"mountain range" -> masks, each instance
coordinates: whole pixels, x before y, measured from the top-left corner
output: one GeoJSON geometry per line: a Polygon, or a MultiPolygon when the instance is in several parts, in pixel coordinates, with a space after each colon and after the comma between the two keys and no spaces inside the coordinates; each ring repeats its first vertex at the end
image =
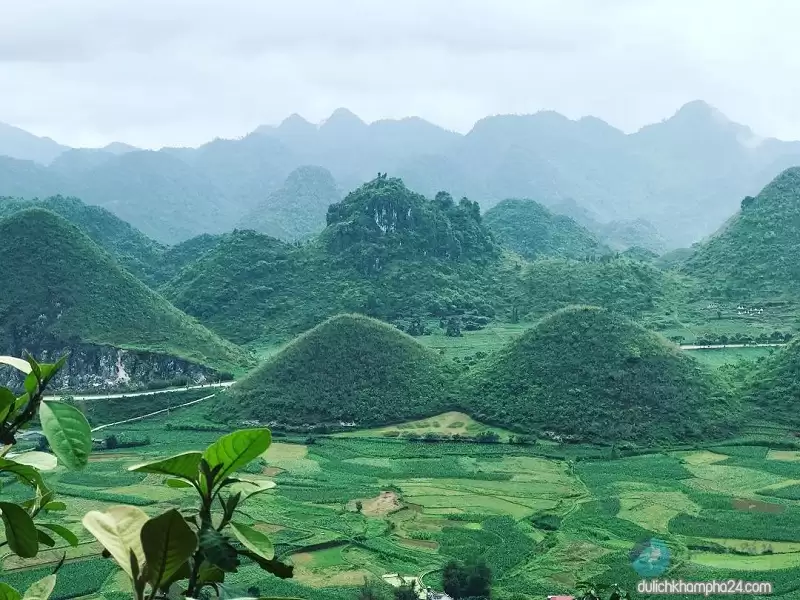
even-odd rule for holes
{"type": "MultiPolygon", "coordinates": [[[[340,108],[318,126],[294,114],[277,126],[262,126],[241,139],[212,141],[198,148],[167,148],[147,152],[117,142],[102,149],[72,149],[9,126],[0,126],[0,195],[30,198],[59,194],[77,196],[91,204],[104,206],[161,243],[176,243],[198,234],[230,231],[287,187],[287,179],[298,167],[315,166],[329,171],[338,189],[352,189],[382,171],[401,177],[411,189],[431,197],[442,190],[478,201],[484,211],[506,198],[528,198],[569,216],[596,233],[605,229],[604,241],[618,250],[634,244],[659,251],[691,244],[712,233],[737,208],[742,198],[756,193],[783,169],[800,164],[800,143],[760,138],[745,126],[732,122],[708,104],[696,100],[680,108],[673,116],[629,135],[592,116],[573,121],[555,112],[485,117],[466,134],[449,131],[416,117],[366,123],[350,111],[340,108]]],[[[322,220],[313,229],[322,229],[322,220]]]]}

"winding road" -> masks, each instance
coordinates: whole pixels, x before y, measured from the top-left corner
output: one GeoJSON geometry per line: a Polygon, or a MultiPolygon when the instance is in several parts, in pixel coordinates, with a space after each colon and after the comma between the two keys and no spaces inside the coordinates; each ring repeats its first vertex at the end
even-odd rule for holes
{"type": "MultiPolygon", "coordinates": [[[[203,384],[165,388],[155,390],[148,390],[136,392],[125,392],[105,394],[73,395],[69,395],[76,400],[102,400],[137,397],[167,393],[203,389],[225,388],[233,385],[234,381],[227,381],[215,383],[203,384]]],[[[44,400],[58,400],[66,394],[45,396],[44,400]]]]}

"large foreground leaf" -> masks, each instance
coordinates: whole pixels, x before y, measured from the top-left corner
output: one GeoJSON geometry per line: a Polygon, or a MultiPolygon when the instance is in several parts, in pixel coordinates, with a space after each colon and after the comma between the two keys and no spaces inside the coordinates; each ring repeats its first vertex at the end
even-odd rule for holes
{"type": "Polygon", "coordinates": [[[37,451],[30,451],[8,457],[13,459],[17,463],[34,467],[40,471],[47,471],[55,469],[57,465],[57,459],[53,454],[37,451]]]}
{"type": "Polygon", "coordinates": [[[23,558],[31,558],[36,556],[39,546],[37,530],[31,518],[26,511],[16,504],[5,502],[0,502],[0,511],[5,529],[6,539],[9,547],[14,553],[23,558]]]}
{"type": "Polygon", "coordinates": [[[267,535],[247,525],[231,521],[230,525],[234,534],[243,545],[251,551],[265,559],[270,560],[274,558],[274,548],[273,544],[267,535]]]}
{"type": "Polygon", "coordinates": [[[24,594],[22,600],[48,600],[55,587],[56,581],[56,574],[51,574],[37,581],[30,586],[24,594]]]}
{"type": "Polygon", "coordinates": [[[197,547],[198,539],[181,514],[174,508],[146,522],[141,531],[141,541],[147,565],[147,580],[154,588],[158,588],[163,582],[168,581],[189,558],[197,547]]]}
{"type": "Polygon", "coordinates": [[[145,557],[141,541],[141,532],[142,528],[149,518],[141,509],[131,506],[113,506],[105,512],[91,511],[85,515],[82,521],[84,526],[106,549],[116,561],[130,577],[134,578],[130,557],[132,551],[141,567],[145,562],[145,557]]]}
{"type": "Polygon", "coordinates": [[[23,359],[18,358],[9,356],[0,356],[0,364],[5,364],[13,367],[26,374],[26,375],[32,372],[32,368],[29,362],[23,359]]]}
{"type": "Polygon", "coordinates": [[[20,600],[21,596],[19,592],[15,589],[4,582],[0,582],[0,600],[20,600]]]}
{"type": "Polygon", "coordinates": [[[215,478],[215,481],[222,481],[229,475],[261,455],[267,450],[271,442],[271,431],[266,428],[255,428],[236,431],[222,437],[204,451],[203,457],[212,469],[218,466],[222,466],[215,478]]]}
{"type": "Polygon", "coordinates": [[[68,468],[76,470],[82,468],[87,464],[92,445],[90,427],[84,415],[76,408],[66,403],[53,401],[42,401],[40,408],[40,418],[43,431],[53,452],[68,468]]]}
{"type": "Polygon", "coordinates": [[[192,481],[196,481],[199,471],[199,464],[203,453],[195,451],[180,454],[164,459],[138,464],[129,468],[130,471],[159,474],[172,476],[192,481]]]}

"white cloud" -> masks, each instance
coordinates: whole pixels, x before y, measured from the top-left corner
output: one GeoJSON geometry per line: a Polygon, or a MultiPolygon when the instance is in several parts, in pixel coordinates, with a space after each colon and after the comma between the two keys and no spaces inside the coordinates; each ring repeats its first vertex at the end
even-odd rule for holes
{"type": "Polygon", "coordinates": [[[592,113],[628,131],[670,115],[682,103],[700,97],[761,134],[800,139],[800,86],[795,82],[800,54],[794,31],[800,8],[794,0],[583,0],[336,0],[170,0],[30,0],[4,3],[0,29],[0,115],[0,119],[69,144],[94,145],[118,139],[145,146],[197,144],[216,136],[236,136],[295,112],[319,121],[339,106],[346,106],[367,120],[416,114],[463,132],[485,114],[553,109],[573,118],[592,113]]]}

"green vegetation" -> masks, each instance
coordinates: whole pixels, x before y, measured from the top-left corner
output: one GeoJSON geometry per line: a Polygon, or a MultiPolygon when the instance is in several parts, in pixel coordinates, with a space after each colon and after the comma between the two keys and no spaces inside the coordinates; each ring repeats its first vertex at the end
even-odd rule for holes
{"type": "Polygon", "coordinates": [[[542,205],[532,200],[509,199],[501,202],[485,213],[484,220],[486,225],[502,245],[528,259],[533,259],[543,256],[550,256],[573,259],[578,259],[608,254],[611,250],[605,246],[591,233],[569,217],[552,213],[542,205]]]}
{"type": "Polygon", "coordinates": [[[607,442],[617,440],[685,440],[719,436],[729,432],[738,412],[724,386],[692,359],[684,355],[667,341],[620,316],[599,308],[571,307],[544,318],[535,327],[481,364],[470,375],[473,416],[480,421],[534,431],[548,430],[577,439],[607,442]]]}
{"type": "Polygon", "coordinates": [[[225,372],[236,372],[249,362],[244,352],[197,324],[116,264],[111,257],[75,227],[53,213],[42,209],[31,209],[15,213],[0,222],[0,276],[8,292],[0,300],[0,347],[17,351],[21,345],[38,352],[79,342],[150,352],[181,358],[225,372]]]}
{"type": "Polygon", "coordinates": [[[155,282],[154,275],[163,257],[164,248],[104,208],[87,205],[77,198],[56,196],[42,200],[28,201],[0,197],[0,218],[31,208],[41,208],[54,212],[69,221],[87,235],[99,246],[112,255],[117,262],[135,276],[150,284],[155,282]]]}
{"type": "Polygon", "coordinates": [[[238,227],[242,229],[251,229],[278,239],[289,242],[303,240],[321,231],[325,226],[327,210],[329,206],[341,201],[341,194],[333,177],[329,171],[321,167],[313,166],[302,166],[290,173],[283,187],[273,192],[240,221],[238,227]]]}
{"type": "Polygon", "coordinates": [[[739,302],[748,300],[777,299],[783,296],[792,297],[800,290],[800,246],[797,242],[800,216],[800,168],[790,168],[779,175],[756,196],[743,198],[740,211],[713,237],[699,246],[694,254],[683,264],[683,270],[701,280],[703,296],[729,298],[739,302]]]}
{"type": "Polygon", "coordinates": [[[432,202],[406,189],[399,180],[380,178],[359,188],[328,212],[329,225],[317,240],[301,246],[290,245],[251,231],[238,231],[221,238],[220,242],[161,289],[167,298],[182,310],[194,316],[217,333],[238,343],[284,340],[313,327],[328,317],[344,312],[359,312],[391,322],[402,318],[468,316],[490,319],[509,308],[509,301],[518,285],[519,265],[501,255],[481,221],[475,204],[465,199],[457,205],[445,194],[432,202]],[[410,217],[394,222],[405,210],[410,217]]]}
{"type": "Polygon", "coordinates": [[[756,418],[766,419],[796,426],[800,423],[800,416],[797,410],[797,403],[800,396],[800,340],[795,340],[786,347],[766,358],[754,369],[749,371],[743,392],[747,403],[756,418]]]}
{"type": "Polygon", "coordinates": [[[562,259],[543,259],[532,263],[524,270],[522,277],[525,293],[520,302],[525,311],[539,315],[573,304],[588,304],[610,309],[637,318],[643,314],[665,305],[669,306],[682,296],[683,286],[680,279],[670,274],[666,274],[649,264],[625,258],[608,258],[595,261],[573,261],[562,259]]]}
{"type": "Polygon", "coordinates": [[[412,338],[390,326],[364,316],[339,316],[328,320],[295,340],[233,387],[218,401],[215,416],[221,420],[249,419],[290,425],[356,423],[370,426],[402,421],[434,414],[452,406],[452,381],[446,371],[446,364],[412,338]]]}
{"type": "Polygon", "coordinates": [[[463,197],[457,205],[449,193],[439,192],[433,201],[409,190],[400,179],[382,175],[347,195],[342,201],[329,207],[327,215],[327,227],[321,238],[334,253],[346,256],[348,261],[362,272],[369,274],[381,272],[391,262],[398,259],[417,259],[426,257],[455,262],[473,260],[486,261],[494,256],[496,247],[491,236],[482,224],[479,205],[463,197]]]}

